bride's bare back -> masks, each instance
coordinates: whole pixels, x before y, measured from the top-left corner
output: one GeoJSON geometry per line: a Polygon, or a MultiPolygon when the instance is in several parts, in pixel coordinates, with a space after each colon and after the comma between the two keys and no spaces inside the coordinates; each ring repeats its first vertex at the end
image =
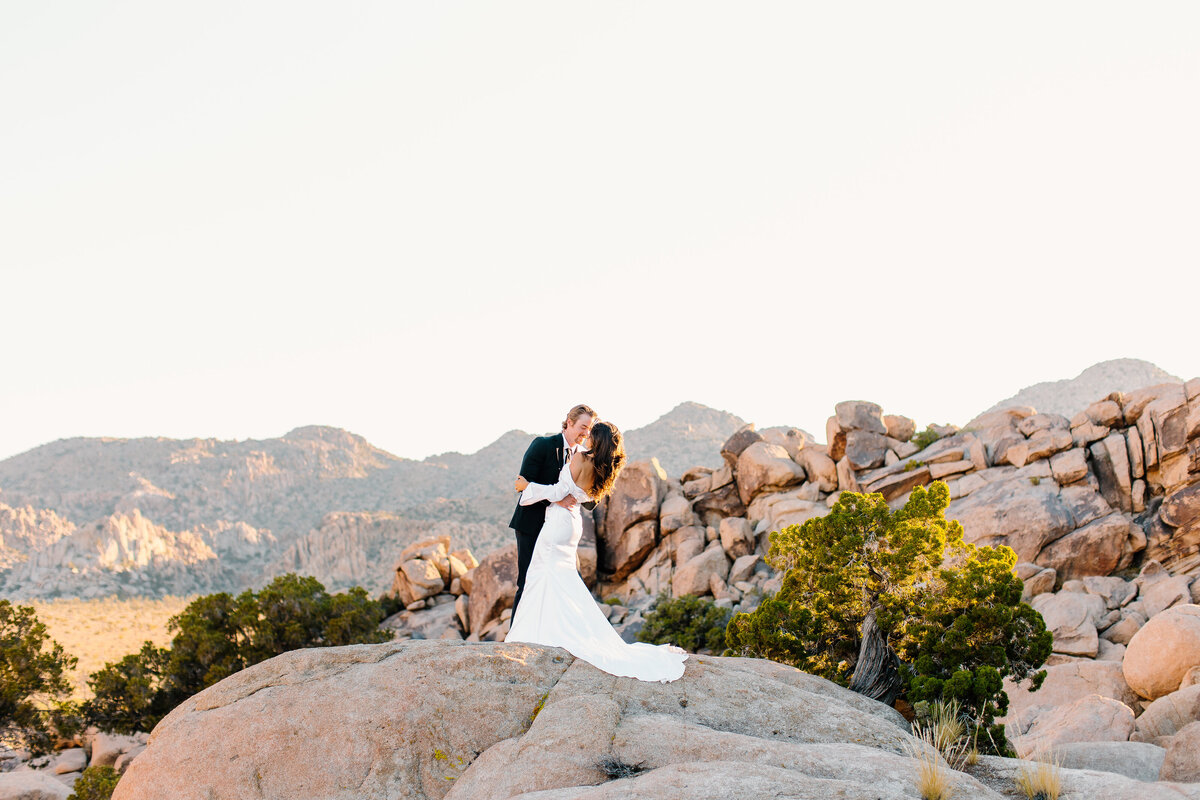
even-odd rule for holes
{"type": "Polygon", "coordinates": [[[585,452],[581,451],[575,453],[572,457],[570,469],[572,479],[578,487],[582,489],[591,497],[594,488],[595,470],[592,460],[585,452]]]}

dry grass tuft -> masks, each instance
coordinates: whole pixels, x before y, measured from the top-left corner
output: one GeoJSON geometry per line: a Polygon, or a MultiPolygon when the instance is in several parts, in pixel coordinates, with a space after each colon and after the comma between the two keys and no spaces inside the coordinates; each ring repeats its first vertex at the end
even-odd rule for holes
{"type": "Polygon", "coordinates": [[[1016,779],[1017,788],[1030,800],[1057,800],[1062,790],[1060,761],[1056,758],[1047,758],[1039,757],[1033,765],[1023,767],[1016,779]]]}
{"type": "Polygon", "coordinates": [[[937,701],[932,704],[930,710],[930,727],[933,737],[934,744],[947,760],[953,762],[950,757],[953,751],[957,749],[960,742],[966,734],[966,725],[960,716],[961,708],[960,703],[956,700],[937,701]]]}
{"type": "Polygon", "coordinates": [[[909,751],[917,766],[916,786],[923,800],[948,800],[952,797],[953,789],[951,784],[948,766],[936,744],[936,734],[932,728],[923,727],[918,724],[913,727],[913,736],[925,746],[909,744],[909,751]]]}

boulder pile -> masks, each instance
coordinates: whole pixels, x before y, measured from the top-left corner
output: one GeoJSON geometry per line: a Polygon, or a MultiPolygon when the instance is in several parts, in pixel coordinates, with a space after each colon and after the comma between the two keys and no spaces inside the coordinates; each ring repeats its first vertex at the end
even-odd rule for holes
{"type": "Polygon", "coordinates": [[[72,795],[73,790],[84,769],[90,766],[107,766],[124,775],[136,757],[146,750],[149,734],[142,732],[131,735],[106,733],[91,727],[54,753],[32,758],[26,750],[11,750],[0,744],[0,800],[65,800],[72,795]]]}
{"type": "MultiPolygon", "coordinates": [[[[968,542],[1013,547],[1028,597],[1056,637],[1045,687],[1034,694],[1010,685],[1012,736],[1024,753],[1054,752],[1071,764],[1092,763],[1078,744],[1106,742],[1113,770],[1142,777],[1169,764],[1174,779],[1200,780],[1184,756],[1166,758],[1178,736],[1182,747],[1198,734],[1187,725],[1200,720],[1200,658],[1200,437],[1200,378],[1182,384],[1163,384],[1099,399],[1072,419],[1023,407],[987,412],[963,427],[931,426],[919,436],[914,421],[862,400],[838,403],[826,426],[826,444],[797,428],[739,429],[721,448],[722,468],[695,467],[671,479],[653,459],[631,463],[621,474],[611,496],[593,512],[581,551],[581,569],[616,628],[632,641],[659,592],[708,596],[735,611],[753,611],[763,595],[777,591],[781,580],[764,560],[770,532],[825,514],[842,491],[878,492],[895,508],[903,504],[914,487],[945,480],[953,498],[946,515],[962,522],[968,542]]],[[[452,602],[469,613],[440,612],[448,626],[432,636],[502,641],[507,625],[516,576],[515,545],[489,555],[459,583],[464,595],[452,602]]],[[[451,595],[427,594],[424,601],[434,610],[450,602],[451,595]]],[[[422,567],[433,587],[433,568],[422,567]]]]}

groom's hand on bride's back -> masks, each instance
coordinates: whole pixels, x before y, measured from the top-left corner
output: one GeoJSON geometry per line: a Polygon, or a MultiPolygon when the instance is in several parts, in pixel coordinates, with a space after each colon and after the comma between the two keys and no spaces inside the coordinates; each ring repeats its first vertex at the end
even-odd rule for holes
{"type": "Polygon", "coordinates": [[[575,497],[569,495],[561,501],[555,501],[555,504],[569,510],[579,503],[575,497]]]}

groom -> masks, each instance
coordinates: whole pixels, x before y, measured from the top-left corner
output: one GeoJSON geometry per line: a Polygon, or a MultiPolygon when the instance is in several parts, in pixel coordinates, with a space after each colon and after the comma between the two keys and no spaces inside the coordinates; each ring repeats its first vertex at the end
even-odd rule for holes
{"type": "MultiPolygon", "coordinates": [[[[570,410],[562,424],[562,434],[535,438],[529,446],[523,458],[519,474],[529,482],[551,485],[557,483],[560,471],[588,436],[596,415],[587,405],[577,405],[570,410]]],[[[551,501],[546,500],[526,506],[518,504],[509,525],[516,533],[518,552],[518,568],[517,589],[513,605],[513,615],[522,596],[528,569],[537,539],[544,522],[546,509],[551,501]]],[[[569,509],[579,502],[569,495],[557,504],[569,509]]],[[[595,503],[584,503],[585,508],[593,508],[595,503]]]]}

